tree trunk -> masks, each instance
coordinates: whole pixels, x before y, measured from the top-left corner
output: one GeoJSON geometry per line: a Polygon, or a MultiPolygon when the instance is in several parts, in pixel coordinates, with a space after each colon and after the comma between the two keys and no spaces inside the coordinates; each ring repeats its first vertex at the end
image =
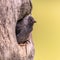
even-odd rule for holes
{"type": "Polygon", "coordinates": [[[25,45],[21,45],[17,43],[16,34],[15,33],[16,23],[18,20],[31,13],[31,7],[32,9],[30,0],[0,0],[0,60],[33,60],[34,56],[34,46],[32,40],[31,34],[32,36],[31,32],[29,37],[30,43],[29,43],[25,45]]]}

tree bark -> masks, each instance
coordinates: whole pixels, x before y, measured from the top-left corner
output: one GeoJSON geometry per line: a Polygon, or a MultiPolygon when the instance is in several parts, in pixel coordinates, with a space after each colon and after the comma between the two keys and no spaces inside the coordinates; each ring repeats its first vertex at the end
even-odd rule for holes
{"type": "Polygon", "coordinates": [[[30,33],[29,39],[30,41],[31,42],[25,45],[21,45],[17,43],[16,34],[15,33],[16,23],[18,20],[31,13],[31,7],[32,9],[30,0],[0,0],[0,60],[33,60],[34,56],[34,47],[32,39],[32,33],[30,33]]]}

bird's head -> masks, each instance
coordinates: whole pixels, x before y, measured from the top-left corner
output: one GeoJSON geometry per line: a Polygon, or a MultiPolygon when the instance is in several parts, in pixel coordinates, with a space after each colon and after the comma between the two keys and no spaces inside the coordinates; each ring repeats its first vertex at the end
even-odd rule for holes
{"type": "Polygon", "coordinates": [[[32,16],[29,16],[28,19],[28,25],[33,26],[35,24],[33,23],[37,23],[36,22],[32,16]]]}

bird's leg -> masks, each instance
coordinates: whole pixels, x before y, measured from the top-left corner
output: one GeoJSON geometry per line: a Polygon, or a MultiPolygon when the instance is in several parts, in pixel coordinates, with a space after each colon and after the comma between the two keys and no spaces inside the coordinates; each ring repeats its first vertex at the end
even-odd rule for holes
{"type": "Polygon", "coordinates": [[[22,43],[20,43],[21,46],[25,46],[27,44],[31,42],[28,40],[27,40],[22,43]]]}
{"type": "Polygon", "coordinates": [[[25,40],[27,41],[25,41],[23,42],[27,44],[31,42],[29,40],[25,40]]]}

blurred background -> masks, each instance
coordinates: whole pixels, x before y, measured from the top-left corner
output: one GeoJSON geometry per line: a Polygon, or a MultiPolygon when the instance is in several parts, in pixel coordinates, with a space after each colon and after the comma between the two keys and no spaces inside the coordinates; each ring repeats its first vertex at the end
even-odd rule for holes
{"type": "Polygon", "coordinates": [[[37,22],[34,26],[33,34],[33,38],[35,47],[35,56],[34,60],[60,60],[60,1],[56,0],[32,0],[33,6],[32,14],[35,19],[37,22]]]}

